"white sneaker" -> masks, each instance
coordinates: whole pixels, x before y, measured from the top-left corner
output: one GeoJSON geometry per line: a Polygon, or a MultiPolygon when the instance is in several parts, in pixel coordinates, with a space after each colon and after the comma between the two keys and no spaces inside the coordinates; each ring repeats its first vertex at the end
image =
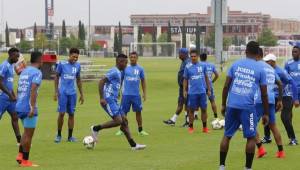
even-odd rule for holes
{"type": "Polygon", "coordinates": [[[219,170],[225,170],[225,166],[224,165],[220,165],[219,170]]]}
{"type": "Polygon", "coordinates": [[[136,146],[131,148],[133,149],[131,150],[142,150],[146,148],[146,145],[136,144],[136,146]]]}
{"type": "Polygon", "coordinates": [[[97,137],[99,132],[93,130],[94,126],[92,126],[90,127],[91,131],[91,135],[94,139],[97,143],[98,142],[98,138],[97,137]]]}

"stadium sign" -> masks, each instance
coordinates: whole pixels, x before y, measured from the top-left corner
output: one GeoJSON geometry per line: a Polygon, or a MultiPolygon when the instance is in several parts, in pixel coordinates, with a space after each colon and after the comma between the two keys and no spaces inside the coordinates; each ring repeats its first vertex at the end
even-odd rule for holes
{"type": "MultiPolygon", "coordinates": [[[[186,33],[189,34],[195,34],[197,29],[197,27],[195,26],[186,26],[186,33]]],[[[174,34],[181,34],[182,32],[182,27],[176,26],[178,27],[173,26],[172,28],[171,26],[171,33],[174,34]]],[[[206,27],[204,26],[200,26],[200,30],[201,34],[202,32],[206,32],[206,27]]]]}

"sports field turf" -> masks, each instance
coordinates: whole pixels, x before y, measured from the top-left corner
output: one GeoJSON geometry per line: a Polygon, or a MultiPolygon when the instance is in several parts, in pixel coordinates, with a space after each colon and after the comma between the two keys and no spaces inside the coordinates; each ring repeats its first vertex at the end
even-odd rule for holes
{"type": "MultiPolygon", "coordinates": [[[[79,141],[76,143],[66,143],[67,132],[66,119],[63,131],[63,142],[56,145],[53,141],[56,134],[56,121],[57,117],[56,108],[56,102],[53,101],[53,95],[54,89],[52,81],[43,81],[42,85],[39,91],[38,103],[39,111],[38,127],[34,136],[30,158],[36,163],[40,165],[39,169],[50,169],[48,170],[61,169],[65,170],[72,169],[93,169],[106,170],[118,169],[123,170],[128,169],[132,170],[137,169],[155,170],[182,169],[189,170],[193,169],[198,170],[213,170],[218,169],[219,159],[219,145],[223,132],[222,130],[212,131],[208,134],[201,134],[201,121],[195,121],[196,131],[194,134],[188,134],[187,129],[179,127],[183,122],[183,116],[180,117],[175,127],[170,127],[163,124],[162,121],[167,119],[174,113],[177,103],[178,89],[176,77],[178,68],[180,63],[178,59],[140,59],[140,64],[145,68],[148,85],[148,100],[144,104],[143,121],[145,130],[150,133],[150,136],[144,137],[137,136],[137,127],[134,113],[129,114],[129,123],[135,140],[139,143],[146,144],[148,149],[141,151],[132,151],[124,137],[119,137],[114,135],[118,128],[102,131],[100,135],[100,141],[94,150],[88,150],[83,147],[82,142],[83,137],[90,134],[89,128],[93,124],[97,124],[108,120],[109,118],[99,105],[99,100],[97,88],[97,82],[87,82],[83,83],[85,100],[85,104],[77,107],[74,135],[79,141]]],[[[280,129],[283,139],[287,157],[283,159],[274,158],[277,148],[275,144],[266,145],[268,155],[264,158],[254,160],[253,169],[276,170],[295,170],[300,169],[300,146],[287,146],[288,140],[278,114],[277,115],[280,129]]],[[[11,169],[20,169],[15,161],[15,157],[18,150],[8,114],[5,114],[0,122],[0,169],[6,170],[11,169]]],[[[228,155],[227,164],[227,170],[243,170],[245,157],[244,150],[245,141],[242,137],[241,132],[238,132],[232,141],[228,155]]],[[[224,73],[215,85],[216,96],[218,107],[220,106],[221,89],[224,81],[224,73]]],[[[294,112],[295,117],[294,122],[296,134],[300,137],[300,123],[299,109],[294,112]]],[[[97,63],[105,64],[109,67],[114,65],[114,59],[96,59],[97,63]]],[[[213,115],[209,105],[209,123],[213,115]]],[[[261,134],[262,132],[261,125],[259,125],[261,134]]],[[[0,60],[4,59],[3,55],[0,60]]]]}

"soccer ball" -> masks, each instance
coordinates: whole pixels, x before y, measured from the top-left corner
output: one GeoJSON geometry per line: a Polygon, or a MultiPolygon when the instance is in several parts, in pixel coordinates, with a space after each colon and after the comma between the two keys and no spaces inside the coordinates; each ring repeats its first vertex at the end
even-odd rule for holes
{"type": "Polygon", "coordinates": [[[225,127],[225,120],[223,119],[219,121],[219,124],[223,127],[225,127]]]}
{"type": "Polygon", "coordinates": [[[221,123],[220,125],[220,121],[217,117],[217,119],[215,119],[211,122],[212,128],[212,129],[217,130],[221,129],[222,127],[221,123]]]}
{"type": "Polygon", "coordinates": [[[88,149],[93,149],[95,147],[96,143],[93,137],[91,136],[86,136],[85,138],[84,136],[83,142],[84,146],[88,149]]]}

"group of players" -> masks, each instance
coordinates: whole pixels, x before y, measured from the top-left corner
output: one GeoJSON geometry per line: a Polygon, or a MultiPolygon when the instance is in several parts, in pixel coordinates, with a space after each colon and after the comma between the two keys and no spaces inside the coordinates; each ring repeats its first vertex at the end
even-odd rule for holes
{"type": "MultiPolygon", "coordinates": [[[[281,136],[276,126],[275,117],[275,112],[281,110],[281,117],[290,141],[290,145],[298,145],[292,124],[292,112],[293,106],[299,107],[300,91],[300,47],[296,46],[292,49],[293,58],[286,63],[284,70],[276,65],[276,56],[270,54],[264,57],[263,52],[258,43],[252,41],[247,44],[246,53],[246,58],[237,61],[229,68],[222,95],[222,114],[225,118],[225,132],[220,147],[220,169],[225,169],[225,163],[230,141],[241,124],[244,136],[247,140],[246,151],[246,169],[251,169],[255,151],[255,145],[257,145],[259,158],[265,156],[266,152],[262,144],[271,142],[270,129],[273,134],[278,147],[277,158],[285,158],[281,136]],[[260,141],[256,128],[260,118],[265,126],[265,137],[260,141]]],[[[31,54],[30,64],[20,73],[16,95],[13,90],[14,72],[14,66],[20,55],[18,48],[11,48],[8,52],[9,58],[0,65],[0,119],[6,110],[11,116],[11,122],[20,148],[16,159],[20,166],[28,167],[37,165],[28,160],[33,135],[36,127],[38,114],[37,101],[38,90],[42,81],[42,74],[39,69],[42,65],[42,54],[36,51],[31,54]],[[20,135],[18,123],[19,118],[22,122],[25,131],[20,135]]],[[[130,63],[127,67],[128,57],[120,53],[116,58],[116,66],[110,69],[99,82],[98,87],[101,107],[111,116],[111,121],[91,126],[91,133],[94,140],[98,142],[98,135],[102,130],[115,127],[120,127],[119,135],[124,134],[130,146],[134,150],[146,149],[146,145],[138,144],[133,140],[128,126],[127,115],[131,107],[136,114],[139,135],[149,135],[142,129],[142,99],[146,101],[146,85],[144,69],[137,64],[138,56],[136,52],[132,52],[129,57],[130,63]],[[121,86],[123,88],[121,103],[117,104],[120,97],[121,86]],[[140,95],[140,83],[142,88],[143,96],[140,95]]],[[[193,121],[197,117],[197,112],[200,107],[203,128],[202,133],[208,133],[207,120],[207,97],[209,98],[215,118],[218,117],[214,95],[213,84],[219,76],[214,65],[207,62],[207,54],[200,54],[200,60],[198,50],[182,48],[179,51],[179,57],[182,61],[178,75],[179,94],[177,112],[164,123],[170,125],[175,125],[176,119],[185,107],[186,115],[186,122],[183,126],[188,126],[189,133],[194,133],[193,121]]],[[[79,50],[73,47],[69,52],[69,60],[57,63],[54,87],[55,91],[54,100],[58,100],[58,113],[56,143],[60,143],[62,139],[61,134],[65,112],[69,114],[68,125],[68,142],[76,142],[76,138],[72,136],[74,125],[74,115],[77,101],[76,82],[80,94],[79,103],[84,104],[84,98],[80,76],[81,67],[78,62],[79,50]]]]}

